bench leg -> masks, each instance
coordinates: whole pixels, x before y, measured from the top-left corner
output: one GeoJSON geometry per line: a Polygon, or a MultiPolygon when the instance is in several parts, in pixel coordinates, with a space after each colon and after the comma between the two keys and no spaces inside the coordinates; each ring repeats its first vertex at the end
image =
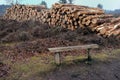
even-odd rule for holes
{"type": "Polygon", "coordinates": [[[58,52],[56,52],[55,55],[55,63],[58,65],[62,64],[61,63],[60,57],[60,53],[58,52]]]}
{"type": "Polygon", "coordinates": [[[90,53],[90,50],[92,49],[87,49],[87,56],[88,54],[87,60],[90,61],[92,60],[90,53]]]}

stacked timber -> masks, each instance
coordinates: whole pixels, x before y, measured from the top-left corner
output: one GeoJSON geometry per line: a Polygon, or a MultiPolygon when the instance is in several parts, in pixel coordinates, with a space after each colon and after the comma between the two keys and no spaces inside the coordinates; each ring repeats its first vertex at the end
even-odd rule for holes
{"type": "Polygon", "coordinates": [[[32,5],[30,6],[26,5],[28,6],[22,5],[16,5],[12,6],[12,7],[7,9],[6,12],[6,14],[4,16],[5,19],[10,19],[20,21],[32,20],[31,19],[33,20],[40,21],[41,13],[39,12],[43,9],[47,9],[43,6],[36,6],[32,5]]]}
{"type": "Polygon", "coordinates": [[[79,27],[84,28],[86,26],[90,26],[88,25],[92,24],[90,25],[95,24],[93,25],[97,24],[97,21],[94,20],[98,20],[94,18],[100,18],[102,19],[106,17],[112,17],[109,15],[104,15],[104,11],[98,8],[91,8],[84,6],[79,6],[68,4],[57,4],[53,5],[52,9],[48,10],[50,11],[46,11],[44,12],[43,10],[42,17],[43,22],[49,23],[51,25],[62,26],[66,28],[72,29],[73,30],[79,27]],[[93,20],[90,20],[91,19],[93,20]]]}
{"type": "Polygon", "coordinates": [[[43,6],[31,6],[19,5],[15,5],[8,9],[7,10],[5,15],[4,16],[5,19],[10,19],[20,21],[33,20],[38,21],[49,24],[49,25],[54,27],[56,26],[60,26],[68,29],[75,30],[78,28],[88,28],[92,31],[97,33],[99,35],[103,35],[101,36],[108,37],[115,36],[120,39],[120,18],[115,18],[111,15],[105,14],[103,10],[98,8],[91,8],[86,6],[82,6],[70,4],[63,4],[55,3],[52,7],[51,9],[47,9],[43,6]]]}
{"type": "Polygon", "coordinates": [[[95,32],[97,32],[97,34],[102,35],[105,37],[116,36],[120,36],[120,27],[119,29],[120,23],[120,18],[115,18],[111,15],[105,14],[103,10],[98,8],[92,8],[85,6],[81,6],[69,4],[61,4],[55,3],[57,4],[54,4],[50,10],[45,10],[41,11],[42,18],[41,16],[41,18],[42,22],[47,23],[50,25],[55,26],[61,26],[65,28],[67,28],[73,30],[74,30],[80,27],[81,28],[88,28],[95,32]]]}
{"type": "Polygon", "coordinates": [[[97,33],[106,37],[115,36],[120,39],[120,18],[112,18],[110,22],[108,23],[104,23],[93,28],[93,30],[96,30],[98,32],[100,33],[97,33]]]}

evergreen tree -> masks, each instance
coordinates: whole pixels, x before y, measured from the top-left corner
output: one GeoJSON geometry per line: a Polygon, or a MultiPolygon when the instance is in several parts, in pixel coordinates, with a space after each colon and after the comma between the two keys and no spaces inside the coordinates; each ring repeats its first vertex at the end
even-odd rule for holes
{"type": "Polygon", "coordinates": [[[67,2],[67,0],[59,0],[59,3],[66,4],[67,2]]]}
{"type": "Polygon", "coordinates": [[[43,0],[40,4],[40,5],[44,5],[47,9],[47,3],[44,1],[43,0]]]}
{"type": "Polygon", "coordinates": [[[68,0],[70,4],[73,4],[73,0],[68,0]]]}
{"type": "Polygon", "coordinates": [[[97,6],[98,8],[103,9],[103,5],[102,4],[98,4],[97,6]]]}

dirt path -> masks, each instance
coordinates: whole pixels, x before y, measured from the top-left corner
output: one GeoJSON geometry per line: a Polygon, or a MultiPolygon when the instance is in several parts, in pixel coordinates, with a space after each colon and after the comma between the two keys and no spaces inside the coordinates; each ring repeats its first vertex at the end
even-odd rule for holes
{"type": "Polygon", "coordinates": [[[93,61],[91,65],[85,64],[83,60],[83,62],[81,61],[80,63],[71,65],[66,65],[58,68],[48,74],[45,80],[120,80],[120,58],[119,60],[120,55],[118,56],[117,56],[114,58],[110,58],[104,61],[105,60],[97,60],[97,59],[93,61]]]}

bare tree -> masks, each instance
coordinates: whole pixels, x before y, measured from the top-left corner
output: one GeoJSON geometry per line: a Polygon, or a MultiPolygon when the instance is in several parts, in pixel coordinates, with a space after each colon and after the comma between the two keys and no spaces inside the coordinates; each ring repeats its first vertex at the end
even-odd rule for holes
{"type": "Polygon", "coordinates": [[[4,0],[9,4],[11,5],[15,4],[19,4],[20,2],[21,1],[23,0],[4,0]]]}
{"type": "Polygon", "coordinates": [[[15,4],[14,3],[14,0],[5,0],[6,2],[7,3],[11,5],[15,4]]]}

